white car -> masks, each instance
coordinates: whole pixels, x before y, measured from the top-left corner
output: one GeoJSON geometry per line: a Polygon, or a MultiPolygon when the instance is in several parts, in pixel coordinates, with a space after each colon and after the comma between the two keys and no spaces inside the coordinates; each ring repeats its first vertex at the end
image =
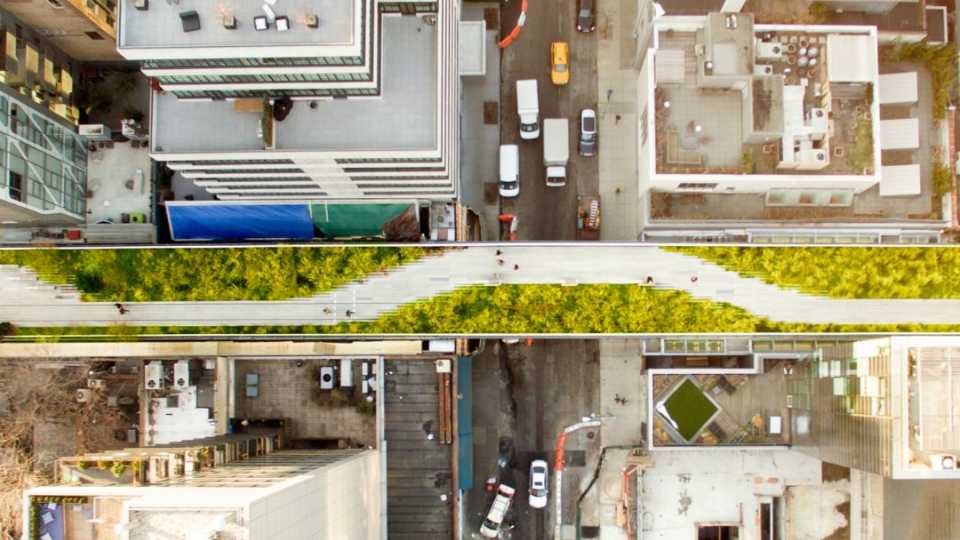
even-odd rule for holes
{"type": "Polygon", "coordinates": [[[529,506],[532,508],[541,509],[546,506],[548,497],[548,466],[546,461],[542,460],[535,460],[531,462],[529,481],[529,506]]]}

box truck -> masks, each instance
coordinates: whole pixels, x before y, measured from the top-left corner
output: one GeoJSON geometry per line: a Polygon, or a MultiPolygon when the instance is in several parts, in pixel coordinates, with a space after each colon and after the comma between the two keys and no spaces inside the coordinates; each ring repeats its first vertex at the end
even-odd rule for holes
{"type": "Polygon", "coordinates": [[[566,183],[566,167],[569,157],[569,128],[568,119],[544,119],[544,163],[546,170],[546,186],[551,187],[563,187],[566,183]]]}

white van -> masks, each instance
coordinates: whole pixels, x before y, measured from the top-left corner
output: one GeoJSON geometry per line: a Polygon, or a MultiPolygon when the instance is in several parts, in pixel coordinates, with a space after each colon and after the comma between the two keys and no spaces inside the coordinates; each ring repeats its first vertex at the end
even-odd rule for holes
{"type": "Polygon", "coordinates": [[[519,149],[517,145],[501,145],[499,153],[500,174],[499,189],[500,196],[506,198],[515,197],[519,195],[519,149]]]}
{"type": "Polygon", "coordinates": [[[537,139],[540,135],[539,109],[537,79],[529,79],[527,80],[519,80],[516,82],[518,113],[520,126],[520,137],[524,140],[532,140],[537,139]]]}
{"type": "Polygon", "coordinates": [[[480,531],[481,536],[488,538],[498,538],[501,526],[509,508],[513,497],[515,493],[515,489],[505,484],[500,484],[497,490],[497,494],[489,511],[481,526],[480,531]]]}

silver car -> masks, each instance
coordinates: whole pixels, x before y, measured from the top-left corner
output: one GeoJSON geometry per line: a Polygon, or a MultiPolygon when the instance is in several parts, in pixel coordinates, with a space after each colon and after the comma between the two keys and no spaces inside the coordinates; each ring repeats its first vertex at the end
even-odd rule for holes
{"type": "Polygon", "coordinates": [[[596,114],[594,110],[588,108],[582,110],[580,116],[580,129],[579,150],[580,156],[595,156],[597,149],[597,129],[596,114]]]}

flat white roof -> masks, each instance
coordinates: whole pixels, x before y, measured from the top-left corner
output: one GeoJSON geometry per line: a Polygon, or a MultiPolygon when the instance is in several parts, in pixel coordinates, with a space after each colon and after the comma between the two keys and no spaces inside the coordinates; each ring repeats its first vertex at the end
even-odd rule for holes
{"type": "Polygon", "coordinates": [[[904,119],[880,120],[880,137],[882,150],[915,149],[919,147],[919,120],[916,118],[908,118],[904,119]]]}
{"type": "Polygon", "coordinates": [[[881,167],[879,190],[879,195],[883,197],[904,196],[913,196],[921,194],[920,168],[920,164],[911,164],[909,165],[887,166],[881,167]]]}
{"type": "MultiPolygon", "coordinates": [[[[346,54],[344,47],[356,46],[359,37],[359,27],[365,0],[316,0],[278,1],[271,6],[265,2],[243,1],[224,1],[174,2],[162,0],[151,0],[146,10],[136,9],[133,0],[120,0],[118,16],[118,47],[128,58],[141,56],[136,49],[165,51],[164,59],[170,56],[172,50],[194,51],[193,58],[256,57],[272,48],[310,48],[316,56],[322,48],[329,48],[333,56],[346,54]],[[269,17],[265,5],[275,17],[288,17],[289,30],[279,31],[272,17],[268,30],[256,31],[253,18],[260,16],[269,17]],[[184,30],[181,15],[191,14],[199,21],[199,28],[189,31],[184,30]],[[305,20],[308,15],[316,16],[319,20],[316,28],[309,27],[305,20]],[[225,23],[232,16],[236,24],[234,29],[226,28],[225,23]]],[[[282,56],[279,49],[271,56],[282,56]]]]}
{"type": "Polygon", "coordinates": [[[917,78],[917,72],[904,72],[900,73],[881,74],[879,78],[879,104],[915,103],[918,101],[917,78]]]}
{"type": "Polygon", "coordinates": [[[871,82],[875,80],[877,67],[877,53],[876,42],[867,35],[828,34],[827,39],[827,50],[828,80],[832,82],[871,82]]]}
{"type": "Polygon", "coordinates": [[[459,47],[458,51],[460,75],[472,76],[476,75],[481,76],[485,74],[486,63],[485,54],[485,21],[459,21],[459,47]]]}

